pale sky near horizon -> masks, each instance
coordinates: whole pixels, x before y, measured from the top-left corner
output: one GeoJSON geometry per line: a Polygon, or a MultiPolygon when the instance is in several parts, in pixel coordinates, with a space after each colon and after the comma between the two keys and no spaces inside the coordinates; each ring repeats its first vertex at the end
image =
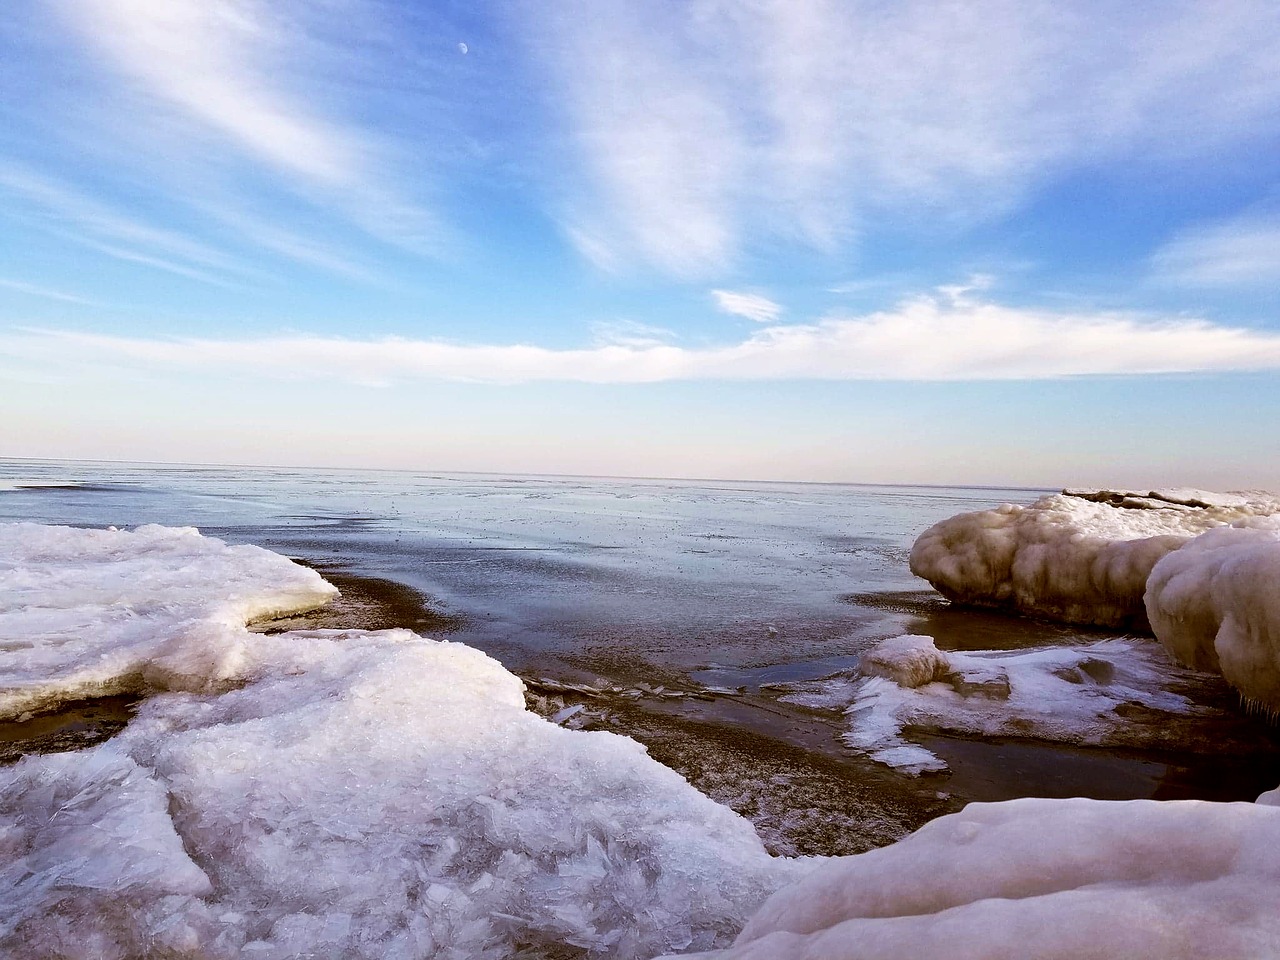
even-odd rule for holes
{"type": "Polygon", "coordinates": [[[808,0],[407,3],[388,0],[14,0],[0,29],[0,456],[832,481],[1280,488],[1280,5],[1270,2],[846,2],[808,0]]]}

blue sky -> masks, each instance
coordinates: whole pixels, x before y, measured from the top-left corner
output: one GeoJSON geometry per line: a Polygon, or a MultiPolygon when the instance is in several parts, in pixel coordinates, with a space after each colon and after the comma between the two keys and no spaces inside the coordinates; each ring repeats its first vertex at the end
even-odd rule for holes
{"type": "Polygon", "coordinates": [[[811,480],[1280,487],[1280,6],[1270,2],[841,3],[816,1],[395,3],[384,0],[14,0],[0,29],[0,454],[34,456],[811,480]]]}

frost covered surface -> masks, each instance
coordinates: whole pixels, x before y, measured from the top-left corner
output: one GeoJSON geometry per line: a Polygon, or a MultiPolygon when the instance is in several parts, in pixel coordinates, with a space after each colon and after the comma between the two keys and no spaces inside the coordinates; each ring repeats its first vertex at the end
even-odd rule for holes
{"type": "Polygon", "coordinates": [[[1186,960],[1273,957],[1280,947],[1280,808],[1271,805],[1193,801],[1114,801],[1025,799],[996,804],[971,804],[961,812],[935,820],[896,845],[820,864],[800,881],[780,891],[753,917],[732,948],[703,955],[705,960],[898,960],[909,957],[988,958],[998,957],[1079,958],[1122,957],[1132,960],[1186,960]]]}
{"type": "Polygon", "coordinates": [[[884,640],[863,657],[862,679],[837,678],[808,685],[782,699],[815,707],[844,708],[848,722],[845,743],[877,760],[909,774],[945,770],[945,762],[923,747],[910,742],[903,731],[910,728],[992,737],[1025,737],[1069,744],[1144,747],[1176,745],[1193,749],[1197,746],[1185,723],[1205,712],[1168,686],[1181,672],[1172,667],[1163,651],[1151,641],[1112,639],[1076,646],[1045,647],[1024,651],[979,651],[964,653],[938,651],[929,637],[909,636],[884,640]]]}
{"type": "Polygon", "coordinates": [[[1280,710],[1280,517],[1246,519],[1207,533],[1156,563],[1148,582],[1144,601],[1156,637],[1177,660],[1198,669],[1220,672],[1247,700],[1272,712],[1280,710]]]}
{"type": "MultiPolygon", "coordinates": [[[[569,956],[647,957],[668,950],[701,950],[726,945],[762,899],[812,865],[769,858],[749,822],[699,794],[627,737],[565,730],[524,710],[522,682],[478,650],[398,632],[318,631],[256,636],[231,623],[227,600],[198,630],[194,615],[170,621],[181,637],[187,689],[153,696],[118,738],[84,753],[30,757],[0,772],[0,950],[5,957],[417,957],[474,958],[569,956]],[[193,655],[206,636],[224,655],[193,655]]],[[[94,531],[23,531],[58,544],[48,563],[65,572],[77,533],[97,556],[94,531]]],[[[233,596],[269,596],[275,574],[289,584],[290,571],[261,568],[255,594],[248,575],[235,574],[233,596]]],[[[159,609],[194,611],[200,606],[179,582],[169,596],[154,582],[149,592],[159,609]]],[[[92,604],[69,572],[64,585],[79,620],[92,625],[92,604]]],[[[162,553],[187,533],[144,528],[162,553]]],[[[33,626],[47,622],[57,594],[47,591],[48,604],[32,609],[33,626]]],[[[97,614],[106,623],[115,607],[104,590],[97,614]]],[[[6,628],[21,627],[20,613],[12,612],[6,628]]]]}
{"type": "Polygon", "coordinates": [[[949,598],[962,603],[1008,607],[1024,613],[1075,623],[1138,629],[1148,628],[1143,598],[1148,575],[1159,559],[1205,531],[1251,516],[1264,516],[1280,511],[1280,502],[1267,495],[1214,494],[1196,490],[1165,491],[1075,491],[1044,497],[1029,506],[1006,504],[996,509],[959,515],[936,524],[918,538],[911,552],[911,570],[949,598]]]}
{"type": "Polygon", "coordinates": [[[0,525],[0,720],[55,706],[64,701],[151,689],[199,689],[238,677],[245,622],[312,608],[331,600],[338,592],[316,573],[257,546],[233,546],[200,535],[194,528],[139,527],[136,531],[92,530],[21,523],[0,525]]]}

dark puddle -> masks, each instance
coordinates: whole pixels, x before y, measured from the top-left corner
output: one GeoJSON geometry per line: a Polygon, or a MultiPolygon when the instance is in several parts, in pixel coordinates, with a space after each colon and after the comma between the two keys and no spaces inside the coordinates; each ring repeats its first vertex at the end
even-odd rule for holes
{"type": "Polygon", "coordinates": [[[15,763],[26,753],[55,753],[86,748],[109,739],[125,727],[131,718],[141,698],[134,696],[113,696],[69,705],[57,711],[23,720],[0,722],[0,765],[15,763]]]}
{"type": "Polygon", "coordinates": [[[951,765],[951,774],[940,777],[949,792],[971,801],[995,802],[1022,797],[1085,797],[1108,800],[1147,799],[1174,800],[1251,801],[1280,782],[1280,751],[1260,749],[1245,757],[1090,748],[1012,740],[975,740],[922,734],[912,737],[951,765]]]}
{"type": "MultiPolygon", "coordinates": [[[[997,801],[1026,796],[1110,799],[1197,799],[1221,801],[1251,801],[1280,782],[1280,729],[1242,709],[1237,694],[1217,676],[1186,674],[1181,681],[1172,669],[1169,690],[1184,695],[1206,710],[1202,719],[1174,718],[1179,725],[1192,727],[1199,742],[1167,750],[1134,750],[1121,747],[1081,747],[1027,740],[969,738],[922,730],[908,730],[908,736],[946,761],[952,771],[934,778],[955,796],[974,801],[997,801]]],[[[930,590],[848,594],[841,601],[880,612],[903,632],[931,635],[941,650],[1011,650],[1070,643],[1081,644],[1118,636],[1122,633],[1054,623],[952,603],[930,590]]],[[[1135,705],[1133,723],[1160,723],[1160,718],[1135,705]]]]}
{"type": "Polygon", "coordinates": [[[902,632],[932,636],[938,648],[944,650],[1006,650],[1057,644],[1085,642],[1119,636],[1122,632],[1100,630],[1015,616],[986,608],[965,606],[951,602],[931,590],[845,594],[840,599],[844,603],[882,613],[900,623],[902,632]]]}

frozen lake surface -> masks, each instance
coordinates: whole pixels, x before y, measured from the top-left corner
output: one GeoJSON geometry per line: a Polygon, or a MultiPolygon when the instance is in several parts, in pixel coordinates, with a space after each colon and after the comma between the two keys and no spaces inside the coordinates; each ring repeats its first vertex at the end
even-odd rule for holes
{"type": "Polygon", "coordinates": [[[1274,739],[1259,723],[1221,713],[1232,706],[1228,693],[1208,686],[1197,694],[1218,712],[1201,734],[1237,744],[1230,757],[1203,751],[1098,749],[920,731],[915,736],[950,767],[947,773],[908,778],[847,748],[842,710],[817,708],[794,690],[850,672],[873,643],[903,633],[929,634],[943,650],[1001,650],[1096,641],[1112,636],[950,607],[906,569],[910,544],[929,525],[954,514],[1034,499],[1042,490],[468,475],[425,473],[0,461],[0,519],[84,526],[189,525],[232,543],[256,544],[330,571],[402,583],[423,597],[422,621],[406,626],[483,649],[524,678],[549,714],[580,706],[599,725],[633,735],[709,794],[749,815],[776,851],[842,853],[885,842],[965,800],[1040,796],[1251,798],[1280,780],[1274,739]]]}

